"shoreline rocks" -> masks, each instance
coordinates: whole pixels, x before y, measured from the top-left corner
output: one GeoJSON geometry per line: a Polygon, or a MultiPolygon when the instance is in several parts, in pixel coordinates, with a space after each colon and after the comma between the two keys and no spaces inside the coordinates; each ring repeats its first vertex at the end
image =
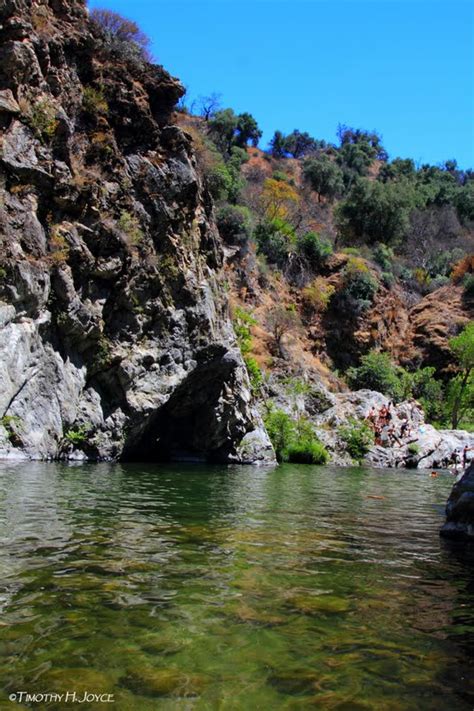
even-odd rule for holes
{"type": "Polygon", "coordinates": [[[474,542],[474,462],[471,463],[462,475],[455,483],[446,505],[446,521],[440,530],[440,535],[445,538],[461,541],[474,542]]]}

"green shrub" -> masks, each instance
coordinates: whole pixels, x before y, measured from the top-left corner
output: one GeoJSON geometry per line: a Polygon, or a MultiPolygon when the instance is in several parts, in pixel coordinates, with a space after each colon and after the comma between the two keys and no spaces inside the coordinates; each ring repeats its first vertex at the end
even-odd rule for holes
{"type": "Polygon", "coordinates": [[[438,275],[433,278],[432,278],[430,282],[429,287],[430,292],[432,292],[450,283],[450,281],[449,277],[441,275],[438,275]]]}
{"type": "Polygon", "coordinates": [[[373,256],[374,260],[381,268],[385,272],[391,272],[394,259],[394,252],[392,248],[387,245],[383,243],[379,243],[374,246],[373,252],[373,256]]]}
{"type": "Polygon", "coordinates": [[[256,321],[252,315],[240,307],[235,307],[233,314],[233,320],[234,330],[236,334],[238,344],[242,354],[245,355],[251,350],[252,344],[251,327],[256,324],[256,321]]]}
{"type": "Polygon", "coordinates": [[[93,116],[108,113],[108,105],[102,89],[96,89],[90,86],[86,86],[83,90],[82,106],[85,111],[93,116]]]}
{"type": "Polygon", "coordinates": [[[288,414],[281,410],[272,410],[264,419],[265,426],[275,451],[278,461],[284,461],[284,456],[287,449],[296,439],[296,423],[288,414]]]}
{"type": "Polygon", "coordinates": [[[322,238],[320,234],[313,232],[308,232],[297,239],[297,251],[308,260],[312,267],[317,268],[326,262],[333,252],[331,243],[326,239],[322,238]]]}
{"type": "Polygon", "coordinates": [[[56,116],[56,108],[49,99],[45,99],[34,104],[30,110],[28,117],[29,124],[39,138],[46,138],[51,139],[55,133],[58,123],[56,116]]]}
{"type": "Polygon", "coordinates": [[[347,424],[340,427],[338,431],[340,438],[344,441],[347,451],[352,458],[360,462],[374,444],[374,434],[372,430],[366,422],[356,420],[355,418],[350,418],[347,424]]]}
{"type": "Polygon", "coordinates": [[[474,274],[466,274],[464,277],[462,282],[464,290],[464,294],[468,296],[474,296],[474,274]]]}
{"type": "Polygon", "coordinates": [[[22,446],[22,442],[18,432],[22,430],[23,423],[20,417],[15,415],[4,415],[0,420],[0,424],[4,427],[9,441],[13,446],[22,446]]]}
{"type": "Polygon", "coordinates": [[[382,272],[381,277],[383,283],[386,288],[389,289],[393,286],[395,282],[395,278],[392,272],[382,272]]]}
{"type": "Polygon", "coordinates": [[[259,253],[264,254],[268,261],[281,267],[285,265],[289,255],[293,250],[296,239],[295,233],[290,224],[280,219],[275,219],[271,221],[265,221],[258,224],[255,231],[255,238],[259,253]]]}
{"type": "Polygon", "coordinates": [[[263,376],[260,368],[255,358],[248,356],[244,356],[244,361],[247,369],[252,390],[253,394],[257,394],[263,384],[263,376]]]}
{"type": "Polygon", "coordinates": [[[282,410],[272,410],[264,420],[266,428],[273,445],[278,461],[285,461],[308,464],[325,464],[329,459],[329,455],[326,449],[315,434],[310,423],[302,417],[296,420],[282,410]]]}
{"type": "Polygon", "coordinates": [[[288,177],[284,172],[280,171],[274,171],[272,174],[273,181],[274,180],[285,182],[288,182],[288,177]]]}
{"type": "Polygon", "coordinates": [[[398,401],[403,397],[403,391],[401,379],[401,371],[390,359],[389,355],[373,350],[362,357],[359,366],[349,368],[347,372],[347,377],[350,387],[354,389],[368,389],[377,391],[382,393],[393,400],[398,401]]]}
{"type": "Polygon", "coordinates": [[[251,233],[251,214],[248,208],[242,206],[232,205],[225,205],[217,210],[216,220],[220,235],[227,244],[234,245],[241,245],[246,243],[250,237],[251,233]]]}
{"type": "Polygon", "coordinates": [[[420,453],[420,446],[415,443],[410,443],[407,448],[409,453],[412,455],[416,455],[420,453]]]}
{"type": "Polygon", "coordinates": [[[350,311],[356,314],[364,313],[371,305],[378,289],[378,282],[368,268],[363,259],[356,257],[350,257],[344,270],[343,275],[343,287],[339,295],[345,302],[350,311]]]}
{"type": "Polygon", "coordinates": [[[81,445],[87,442],[90,429],[90,425],[82,424],[84,425],[77,426],[70,429],[65,432],[64,437],[68,442],[76,446],[81,445]]]}
{"type": "Polygon", "coordinates": [[[302,440],[292,444],[286,449],[286,458],[288,462],[304,464],[310,464],[321,465],[326,464],[329,460],[329,455],[323,444],[318,440],[312,440],[306,441],[302,440]]]}
{"type": "Polygon", "coordinates": [[[138,245],[141,241],[143,237],[143,232],[140,226],[140,223],[137,217],[125,210],[122,209],[118,223],[120,229],[127,237],[132,245],[138,245]]]}
{"type": "Polygon", "coordinates": [[[322,313],[327,309],[330,301],[335,291],[335,287],[331,284],[323,277],[316,277],[313,282],[302,290],[303,302],[308,310],[322,313]]]}
{"type": "Polygon", "coordinates": [[[436,420],[442,417],[444,402],[444,392],[443,383],[435,378],[436,369],[433,367],[425,367],[410,374],[412,382],[410,395],[416,398],[421,404],[428,420],[436,420]]]}

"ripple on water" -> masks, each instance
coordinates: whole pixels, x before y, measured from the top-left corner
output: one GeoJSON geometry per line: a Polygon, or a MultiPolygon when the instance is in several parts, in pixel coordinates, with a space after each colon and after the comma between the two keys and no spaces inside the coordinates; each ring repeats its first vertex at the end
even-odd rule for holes
{"type": "Polygon", "coordinates": [[[472,564],[461,554],[439,543],[438,531],[452,478],[430,478],[427,473],[285,465],[273,471],[249,467],[103,465],[75,467],[30,463],[0,465],[0,682],[0,707],[13,689],[24,688],[34,691],[82,690],[115,693],[116,709],[281,709],[328,708],[359,710],[471,709],[474,702],[471,669],[474,618],[472,564]]]}

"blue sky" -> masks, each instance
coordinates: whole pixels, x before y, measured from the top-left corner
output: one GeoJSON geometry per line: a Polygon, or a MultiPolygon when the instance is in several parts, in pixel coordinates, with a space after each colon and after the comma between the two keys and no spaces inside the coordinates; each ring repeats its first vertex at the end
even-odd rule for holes
{"type": "Polygon", "coordinates": [[[135,20],[153,41],[152,49],[157,61],[186,85],[191,99],[219,91],[224,106],[253,113],[264,133],[263,148],[277,128],[286,133],[296,128],[329,141],[336,141],[337,123],[378,131],[391,157],[410,157],[419,162],[439,163],[454,157],[462,168],[474,167],[474,4],[466,0],[312,0],[159,0],[91,0],[88,6],[109,8],[135,20]]]}

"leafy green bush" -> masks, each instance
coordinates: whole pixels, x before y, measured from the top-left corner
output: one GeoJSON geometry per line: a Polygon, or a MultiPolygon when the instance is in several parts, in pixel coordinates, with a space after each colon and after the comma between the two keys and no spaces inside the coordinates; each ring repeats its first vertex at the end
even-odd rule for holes
{"type": "Polygon", "coordinates": [[[395,278],[392,272],[382,272],[381,277],[383,283],[386,288],[389,289],[393,286],[395,282],[395,278]]]}
{"type": "Polygon", "coordinates": [[[136,216],[125,210],[122,210],[120,216],[118,223],[118,226],[122,232],[127,238],[130,244],[135,246],[139,244],[143,237],[143,232],[140,226],[140,222],[136,216]]]}
{"type": "Polygon", "coordinates": [[[404,372],[404,377],[411,379],[410,390],[406,395],[410,395],[416,398],[422,406],[428,420],[437,420],[442,417],[444,402],[444,392],[443,383],[435,378],[436,370],[434,367],[426,367],[411,373],[404,372]]]}
{"type": "Polygon", "coordinates": [[[288,414],[281,410],[272,410],[264,419],[265,426],[275,451],[278,461],[284,461],[286,450],[296,440],[296,423],[288,414]]]}
{"type": "Polygon", "coordinates": [[[251,214],[248,208],[242,206],[224,205],[218,209],[216,220],[220,235],[228,245],[242,245],[249,240],[251,233],[251,214]]]}
{"type": "Polygon", "coordinates": [[[287,461],[296,463],[317,464],[325,464],[329,459],[329,455],[325,447],[316,436],[309,422],[303,418],[296,420],[282,410],[272,410],[265,419],[265,425],[275,451],[278,461],[287,461]]]}
{"type": "Polygon", "coordinates": [[[290,224],[280,219],[275,219],[271,221],[264,221],[258,224],[254,234],[257,245],[258,251],[266,257],[268,261],[281,267],[285,264],[296,240],[295,232],[290,224]]]}
{"type": "Polygon", "coordinates": [[[409,227],[409,219],[411,211],[415,208],[423,206],[423,198],[409,180],[395,183],[383,183],[361,178],[356,180],[347,198],[338,204],[335,211],[336,220],[341,236],[349,241],[362,240],[370,244],[380,242],[385,243],[395,243],[405,235],[409,227]]]}
{"type": "Polygon", "coordinates": [[[319,234],[314,232],[308,232],[297,239],[297,251],[306,258],[312,267],[317,268],[326,262],[333,252],[332,246],[330,242],[319,234]]]}
{"type": "Polygon", "coordinates": [[[374,260],[381,268],[385,272],[391,272],[393,264],[394,258],[394,252],[392,248],[387,245],[383,243],[378,243],[373,250],[373,256],[374,260]]]}
{"type": "Polygon", "coordinates": [[[48,99],[44,99],[34,104],[31,108],[27,117],[29,124],[39,138],[46,138],[50,139],[54,136],[58,123],[56,116],[57,112],[56,108],[52,102],[48,99]]]}
{"type": "Polygon", "coordinates": [[[467,296],[474,296],[474,274],[466,274],[463,279],[462,284],[463,284],[464,292],[467,296]]]}
{"type": "Polygon", "coordinates": [[[403,396],[403,390],[401,380],[401,373],[399,368],[393,364],[388,354],[379,352],[373,350],[361,357],[360,366],[349,368],[346,375],[350,387],[354,389],[371,389],[382,393],[394,400],[399,401],[403,396]]]}
{"type": "Polygon", "coordinates": [[[287,174],[281,171],[274,171],[272,174],[273,181],[274,180],[285,182],[288,182],[288,178],[287,174]]]}
{"type": "Polygon", "coordinates": [[[239,347],[243,355],[247,354],[251,349],[252,344],[251,327],[256,324],[256,321],[252,315],[240,307],[235,307],[233,314],[233,323],[239,347]]]}
{"type": "Polygon", "coordinates": [[[261,370],[255,358],[254,358],[247,355],[243,357],[247,369],[252,390],[253,393],[256,394],[260,391],[260,389],[263,384],[263,375],[261,370]]]}
{"type": "Polygon", "coordinates": [[[321,465],[326,464],[329,460],[329,455],[323,444],[318,440],[300,440],[288,446],[286,450],[286,458],[288,462],[307,464],[321,465]]]}
{"type": "Polygon", "coordinates": [[[82,105],[85,111],[93,116],[108,113],[108,104],[102,89],[96,89],[90,86],[86,86],[83,90],[82,105]]]}
{"type": "Polygon", "coordinates": [[[309,285],[302,290],[303,303],[309,311],[324,312],[328,307],[330,301],[335,291],[335,287],[331,284],[323,277],[316,277],[316,279],[309,285]]]}
{"type": "Polygon", "coordinates": [[[343,273],[343,287],[339,294],[340,297],[345,300],[348,308],[356,314],[364,313],[371,305],[378,289],[378,285],[377,281],[361,258],[351,257],[348,261],[343,273]]]}
{"type": "Polygon", "coordinates": [[[77,426],[70,429],[65,432],[64,437],[69,443],[78,446],[83,444],[87,442],[90,429],[90,425],[82,424],[84,425],[77,426]]]}
{"type": "Polygon", "coordinates": [[[360,462],[371,448],[374,443],[374,434],[372,430],[366,422],[356,420],[355,418],[350,418],[347,424],[340,427],[338,431],[340,438],[344,441],[347,451],[352,458],[360,462]]]}
{"type": "Polygon", "coordinates": [[[23,427],[23,423],[22,419],[18,416],[14,415],[4,415],[0,420],[0,424],[4,427],[9,441],[14,447],[22,446],[23,443],[19,434],[23,427]]]}

